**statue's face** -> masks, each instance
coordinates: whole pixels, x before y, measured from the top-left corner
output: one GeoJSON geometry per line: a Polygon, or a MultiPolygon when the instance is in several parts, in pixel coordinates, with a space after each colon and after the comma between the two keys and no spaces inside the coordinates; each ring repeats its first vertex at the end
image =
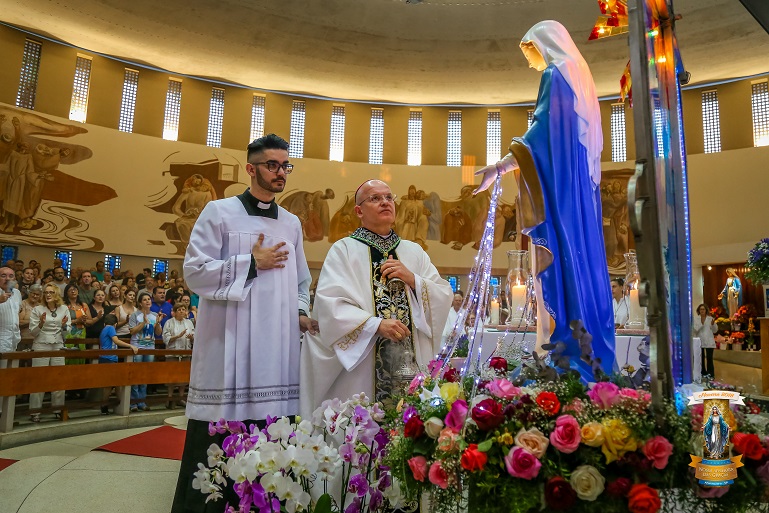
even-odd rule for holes
{"type": "Polygon", "coordinates": [[[527,43],[522,42],[520,47],[526,58],[529,63],[529,67],[541,72],[547,68],[547,64],[541,53],[539,51],[533,44],[527,43]]]}

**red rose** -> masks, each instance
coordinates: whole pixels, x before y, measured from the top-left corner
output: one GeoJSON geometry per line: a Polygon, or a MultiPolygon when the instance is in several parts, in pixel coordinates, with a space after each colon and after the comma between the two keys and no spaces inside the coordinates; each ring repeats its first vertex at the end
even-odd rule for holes
{"type": "Polygon", "coordinates": [[[555,510],[568,510],[576,503],[576,494],[569,482],[562,477],[557,476],[550,479],[545,486],[545,501],[548,506],[555,510]]]}
{"type": "Polygon", "coordinates": [[[406,423],[404,429],[404,435],[407,437],[416,439],[422,436],[425,431],[423,422],[418,415],[413,415],[406,423]]]}
{"type": "Polygon", "coordinates": [[[489,398],[481,401],[472,409],[471,417],[482,431],[489,431],[500,425],[505,419],[501,405],[493,399],[489,398]]]}
{"type": "Polygon", "coordinates": [[[632,486],[628,495],[628,508],[631,513],[656,513],[661,507],[661,502],[657,490],[645,484],[636,484],[632,486]]]}
{"type": "Polygon", "coordinates": [[[470,444],[466,450],[463,453],[461,457],[461,467],[471,472],[478,470],[478,471],[483,470],[487,461],[487,456],[484,452],[478,451],[478,444],[470,444]]]}
{"type": "Polygon", "coordinates": [[[610,495],[616,497],[623,497],[627,495],[631,489],[632,483],[630,479],[623,477],[622,477],[610,482],[606,486],[606,492],[610,495]]]}
{"type": "Polygon", "coordinates": [[[449,367],[444,373],[443,378],[445,381],[450,382],[458,382],[459,380],[459,372],[456,368],[452,367],[449,367]]]}
{"type": "Polygon", "coordinates": [[[508,368],[508,364],[506,359],[501,357],[492,357],[489,363],[490,368],[503,373],[507,373],[508,368]]]}
{"type": "Polygon", "coordinates": [[[423,456],[417,456],[410,458],[407,462],[412,472],[414,479],[420,482],[424,482],[425,478],[428,474],[428,470],[426,458],[423,456]]]}
{"type": "Polygon", "coordinates": [[[762,459],[764,452],[761,442],[757,435],[737,432],[732,435],[732,444],[735,450],[749,459],[758,460],[762,459]]]}
{"type": "Polygon", "coordinates": [[[648,440],[643,447],[643,452],[648,459],[653,462],[653,466],[657,469],[662,470],[667,466],[669,458],[673,452],[673,446],[664,436],[655,436],[648,440]]]}
{"type": "Polygon", "coordinates": [[[561,406],[556,394],[552,392],[544,391],[539,394],[536,398],[536,403],[547,413],[551,416],[557,414],[561,406]]]}

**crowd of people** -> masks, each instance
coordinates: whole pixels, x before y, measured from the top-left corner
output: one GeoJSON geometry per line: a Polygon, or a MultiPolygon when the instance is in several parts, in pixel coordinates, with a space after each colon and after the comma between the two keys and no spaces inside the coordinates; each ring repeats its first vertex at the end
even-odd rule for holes
{"type": "MultiPolygon", "coordinates": [[[[60,259],[55,259],[51,268],[43,270],[42,264],[32,259],[27,266],[22,260],[8,260],[0,270],[0,352],[23,350],[46,352],[69,349],[86,349],[86,339],[98,339],[101,349],[131,348],[134,362],[153,362],[153,355],[142,354],[141,349],[191,349],[194,338],[199,297],[189,290],[183,278],[173,269],[168,277],[162,272],[153,274],[148,267],[135,276],[133,271],[116,268],[109,271],[100,260],[91,268],[74,268],[68,274],[60,259]]],[[[149,410],[146,403],[147,385],[132,385],[130,411],[149,410]]],[[[67,357],[63,356],[32,358],[32,367],[85,363],[85,361],[67,357]]],[[[30,420],[38,423],[44,394],[36,393],[29,396],[30,420]]],[[[185,384],[171,384],[168,393],[168,407],[174,407],[173,392],[178,389],[178,403],[184,405],[185,384]]],[[[65,391],[51,391],[51,408],[63,407],[65,391]]],[[[116,363],[117,356],[102,356],[99,363],[116,363]]],[[[101,413],[108,414],[107,398],[110,391],[106,389],[101,413]]],[[[83,391],[70,391],[71,397],[82,397],[83,391]]]]}

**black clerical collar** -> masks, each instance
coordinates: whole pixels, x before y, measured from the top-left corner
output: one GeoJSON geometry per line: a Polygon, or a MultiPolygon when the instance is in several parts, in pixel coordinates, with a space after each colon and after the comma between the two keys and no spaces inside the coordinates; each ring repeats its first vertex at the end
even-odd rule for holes
{"type": "Polygon", "coordinates": [[[247,188],[242,194],[237,196],[250,216],[260,216],[274,219],[278,219],[278,208],[274,199],[268,203],[264,203],[253,196],[250,192],[250,188],[247,188]]]}
{"type": "Polygon", "coordinates": [[[350,236],[350,237],[378,250],[385,256],[391,251],[397,247],[400,241],[399,237],[393,230],[386,236],[382,236],[365,228],[361,227],[354,231],[350,236]]]}

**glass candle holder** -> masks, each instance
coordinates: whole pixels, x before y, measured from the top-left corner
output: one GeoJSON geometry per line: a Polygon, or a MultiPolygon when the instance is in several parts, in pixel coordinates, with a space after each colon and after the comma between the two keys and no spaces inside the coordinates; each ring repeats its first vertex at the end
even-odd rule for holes
{"type": "Polygon", "coordinates": [[[526,324],[525,315],[527,311],[526,304],[528,296],[527,292],[529,287],[530,280],[529,261],[529,255],[527,250],[511,250],[507,252],[508,258],[507,291],[506,293],[509,306],[509,313],[507,324],[512,325],[526,324]]]}
{"type": "Polygon", "coordinates": [[[639,275],[637,256],[634,250],[624,254],[627,271],[625,283],[626,291],[628,295],[628,320],[624,327],[628,329],[644,329],[646,325],[645,318],[646,320],[645,308],[641,307],[639,297],[640,273],[639,275]]]}

